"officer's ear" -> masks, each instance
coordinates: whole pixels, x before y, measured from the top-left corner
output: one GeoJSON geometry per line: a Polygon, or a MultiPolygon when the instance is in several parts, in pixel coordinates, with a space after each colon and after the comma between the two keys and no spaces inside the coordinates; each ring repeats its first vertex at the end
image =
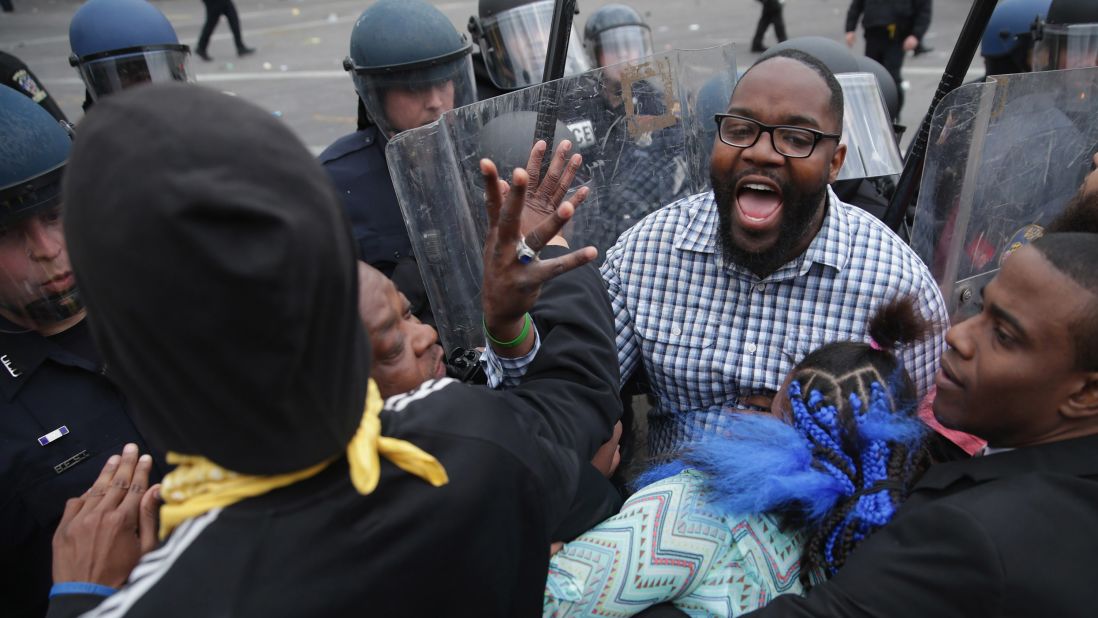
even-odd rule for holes
{"type": "Polygon", "coordinates": [[[847,150],[846,144],[838,143],[833,153],[830,162],[828,181],[828,184],[834,183],[844,163],[847,150]]]}

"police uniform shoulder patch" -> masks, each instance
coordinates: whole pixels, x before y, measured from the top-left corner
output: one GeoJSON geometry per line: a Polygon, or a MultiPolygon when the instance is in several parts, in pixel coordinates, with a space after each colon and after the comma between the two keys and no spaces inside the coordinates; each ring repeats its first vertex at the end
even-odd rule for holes
{"type": "Polygon", "coordinates": [[[47,97],[47,93],[27,71],[21,69],[12,75],[12,82],[16,85],[33,100],[38,104],[47,97]]]}
{"type": "Polygon", "coordinates": [[[1043,236],[1044,232],[1044,227],[1034,224],[1029,224],[1015,232],[1007,241],[1000,257],[999,262],[1000,268],[1009,256],[1022,247],[1043,236]]]}

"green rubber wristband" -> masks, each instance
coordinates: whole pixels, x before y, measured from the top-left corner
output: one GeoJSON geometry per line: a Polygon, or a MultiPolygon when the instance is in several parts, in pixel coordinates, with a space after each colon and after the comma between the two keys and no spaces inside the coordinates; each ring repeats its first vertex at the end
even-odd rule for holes
{"type": "Polygon", "coordinates": [[[527,337],[530,333],[532,321],[530,314],[526,313],[523,327],[519,335],[514,339],[510,341],[501,341],[492,336],[488,329],[486,322],[482,319],[483,331],[490,342],[502,348],[506,349],[518,347],[527,337]]]}

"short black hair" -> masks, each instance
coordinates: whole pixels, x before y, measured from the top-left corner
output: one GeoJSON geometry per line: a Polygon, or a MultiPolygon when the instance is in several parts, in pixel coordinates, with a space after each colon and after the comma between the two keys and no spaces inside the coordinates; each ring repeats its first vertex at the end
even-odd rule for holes
{"type": "Polygon", "coordinates": [[[1046,233],[1066,233],[1075,232],[1098,233],[1098,192],[1087,193],[1084,186],[1073,196],[1064,209],[1046,228],[1046,233]]]}
{"type": "MultiPolygon", "coordinates": [[[[836,119],[838,132],[842,133],[844,113],[844,100],[842,88],[834,74],[822,61],[807,53],[797,49],[783,49],[758,60],[745,72],[744,76],[754,68],[768,61],[778,58],[788,58],[796,61],[810,68],[821,77],[826,84],[830,93],[829,102],[829,110],[836,119]]],[[[743,76],[739,79],[742,83],[743,76]]]]}
{"type": "Polygon", "coordinates": [[[1067,276],[1091,294],[1086,308],[1073,322],[1070,327],[1075,339],[1075,360],[1076,368],[1083,371],[1098,371],[1098,268],[1094,268],[1098,261],[1098,234],[1083,232],[1063,232],[1048,234],[1034,241],[1032,245],[1055,269],[1067,276]]]}

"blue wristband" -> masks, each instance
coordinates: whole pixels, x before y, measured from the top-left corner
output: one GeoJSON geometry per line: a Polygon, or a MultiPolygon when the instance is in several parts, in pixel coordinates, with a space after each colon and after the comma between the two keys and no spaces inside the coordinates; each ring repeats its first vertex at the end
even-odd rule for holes
{"type": "Polygon", "coordinates": [[[59,595],[82,594],[87,594],[108,597],[114,594],[117,590],[111,587],[94,583],[82,582],[62,582],[53,584],[49,593],[49,599],[59,595]]]}

